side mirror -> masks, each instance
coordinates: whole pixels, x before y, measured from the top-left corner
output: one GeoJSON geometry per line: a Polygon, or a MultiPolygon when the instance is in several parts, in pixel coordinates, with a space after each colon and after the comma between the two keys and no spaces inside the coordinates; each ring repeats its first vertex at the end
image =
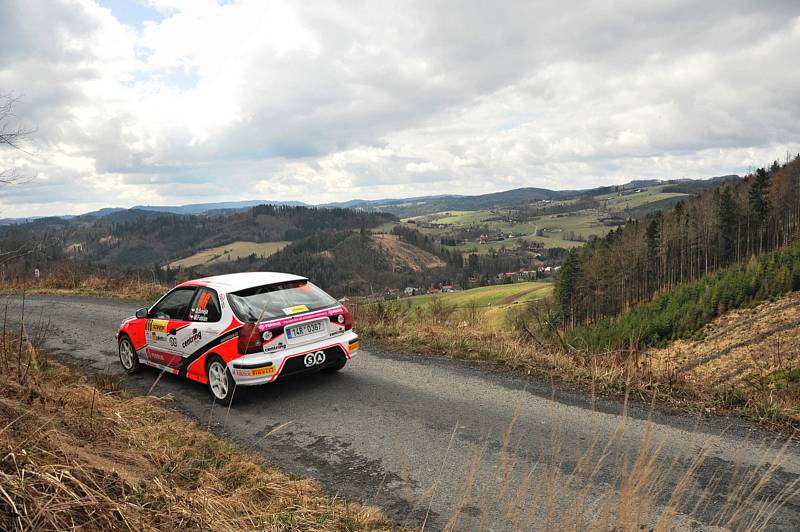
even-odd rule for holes
{"type": "Polygon", "coordinates": [[[142,319],[143,318],[147,318],[149,311],[147,307],[143,307],[136,310],[135,317],[138,318],[142,319]]]}

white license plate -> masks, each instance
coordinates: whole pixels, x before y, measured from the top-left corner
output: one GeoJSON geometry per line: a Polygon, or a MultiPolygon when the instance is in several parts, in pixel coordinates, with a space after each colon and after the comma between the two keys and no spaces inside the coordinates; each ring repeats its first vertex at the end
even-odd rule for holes
{"type": "Polygon", "coordinates": [[[292,339],[310,336],[324,331],[324,321],[316,321],[287,328],[286,334],[288,339],[292,339]]]}

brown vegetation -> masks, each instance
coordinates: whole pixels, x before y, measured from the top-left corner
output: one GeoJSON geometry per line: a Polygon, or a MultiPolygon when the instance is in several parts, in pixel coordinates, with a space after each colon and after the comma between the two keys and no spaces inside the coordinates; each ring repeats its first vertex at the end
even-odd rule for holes
{"type": "Polygon", "coordinates": [[[3,334],[0,343],[0,530],[231,530],[254,529],[285,530],[353,530],[393,528],[380,511],[325,496],[314,481],[291,478],[264,461],[262,457],[218,438],[162,404],[166,400],[153,397],[133,397],[121,391],[119,380],[108,376],[96,377],[93,384],[75,372],[40,355],[27,335],[3,334]]]}
{"type": "Polygon", "coordinates": [[[4,281],[0,286],[0,290],[5,293],[49,294],[112,297],[149,301],[153,301],[165,293],[170,287],[160,282],[122,276],[108,276],[88,273],[75,268],[64,265],[50,272],[46,277],[24,281],[17,279],[4,281]]]}
{"type": "Polygon", "coordinates": [[[668,379],[694,390],[702,391],[710,409],[743,410],[765,423],[783,421],[800,430],[800,297],[800,293],[796,292],[772,302],[766,302],[754,308],[730,311],[707,326],[698,340],[678,340],[667,348],[647,350],[641,358],[647,361],[642,369],[658,376],[661,380],[668,379]]]}

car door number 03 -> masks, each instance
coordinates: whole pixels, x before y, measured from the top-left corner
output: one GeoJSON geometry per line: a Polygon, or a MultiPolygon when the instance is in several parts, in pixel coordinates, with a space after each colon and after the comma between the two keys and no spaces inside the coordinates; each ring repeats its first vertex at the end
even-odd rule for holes
{"type": "Polygon", "coordinates": [[[304,363],[306,367],[311,367],[315,365],[323,364],[326,360],[326,354],[322,351],[316,351],[318,352],[310,353],[306,354],[304,358],[304,363]]]}

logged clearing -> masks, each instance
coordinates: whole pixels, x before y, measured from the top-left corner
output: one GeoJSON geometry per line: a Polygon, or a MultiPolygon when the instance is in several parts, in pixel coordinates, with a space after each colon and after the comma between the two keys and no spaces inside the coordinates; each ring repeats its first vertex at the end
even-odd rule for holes
{"type": "Polygon", "coordinates": [[[399,239],[398,235],[386,234],[372,235],[375,245],[380,249],[386,252],[393,267],[407,268],[413,271],[421,271],[425,269],[444,267],[446,266],[445,262],[440,258],[431,253],[405,242],[399,239]]]}
{"type": "MultiPolygon", "coordinates": [[[[305,530],[328,531],[394,528],[379,510],[325,496],[315,481],[288,477],[257,454],[222,440],[164,405],[165,398],[130,396],[121,390],[121,380],[109,375],[96,376],[93,383],[72,370],[38,354],[31,344],[7,335],[0,344],[0,409],[0,530],[305,530]]],[[[220,406],[213,416],[225,416],[225,410],[220,406]]]]}
{"type": "Polygon", "coordinates": [[[703,390],[721,405],[736,408],[755,408],[764,421],[774,421],[781,417],[793,420],[796,426],[800,425],[800,304],[800,293],[796,292],[771,302],[767,302],[753,308],[729,311],[704,328],[703,340],[680,340],[663,349],[649,349],[643,358],[652,364],[652,371],[696,390],[703,390]]]}
{"type": "Polygon", "coordinates": [[[169,268],[187,268],[201,265],[245,258],[253,254],[261,258],[265,258],[284,248],[289,242],[284,241],[272,242],[262,242],[236,241],[229,244],[203,250],[185,258],[171,262],[169,268]]]}

